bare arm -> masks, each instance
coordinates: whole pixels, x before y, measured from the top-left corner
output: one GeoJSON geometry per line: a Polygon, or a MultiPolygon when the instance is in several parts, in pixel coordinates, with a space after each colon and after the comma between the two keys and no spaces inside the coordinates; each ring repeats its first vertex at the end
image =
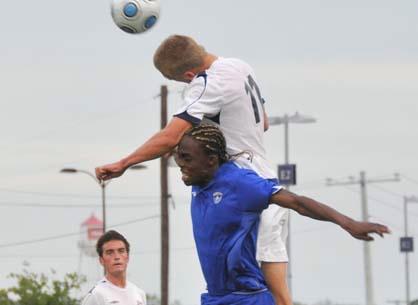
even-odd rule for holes
{"type": "Polygon", "coordinates": [[[380,224],[365,222],[358,222],[328,206],[308,197],[298,195],[285,190],[281,190],[272,196],[271,202],[280,205],[280,206],[294,210],[304,216],[323,221],[330,221],[340,226],[355,238],[368,241],[374,240],[373,238],[367,234],[371,233],[378,233],[382,238],[384,233],[390,233],[389,229],[385,226],[380,224]]]}
{"type": "Polygon", "coordinates": [[[125,167],[151,160],[160,157],[169,152],[178,144],[182,137],[185,132],[193,126],[190,122],[174,117],[168,124],[166,127],[154,135],[136,150],[128,156],[121,160],[125,167]]]}
{"type": "Polygon", "coordinates": [[[177,145],[185,132],[193,126],[190,122],[174,117],[164,129],[155,134],[131,154],[117,162],[102,166],[96,168],[96,177],[100,180],[107,180],[121,176],[127,168],[133,165],[154,159],[160,157],[169,152],[177,145]]]}
{"type": "Polygon", "coordinates": [[[263,108],[264,124],[264,132],[268,130],[269,128],[269,122],[267,114],[263,103],[262,108],[263,108]]]}

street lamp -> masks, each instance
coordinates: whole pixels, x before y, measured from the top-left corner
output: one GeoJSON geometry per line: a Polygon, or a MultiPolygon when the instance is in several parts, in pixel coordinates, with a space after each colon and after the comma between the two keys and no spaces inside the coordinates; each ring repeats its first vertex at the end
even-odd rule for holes
{"type": "MultiPolygon", "coordinates": [[[[273,116],[268,118],[269,122],[269,125],[284,125],[284,145],[285,151],[284,153],[285,165],[289,165],[289,124],[300,124],[315,123],[316,119],[311,116],[302,115],[295,111],[295,114],[291,115],[286,114],[282,116],[273,116]]],[[[292,292],[292,287],[291,282],[292,278],[291,267],[291,261],[290,257],[291,253],[290,228],[290,213],[288,216],[288,230],[287,247],[289,259],[288,266],[288,282],[289,288],[292,292]]],[[[289,189],[289,185],[285,185],[285,189],[289,189]]]]}
{"type": "MultiPolygon", "coordinates": [[[[102,206],[102,211],[103,231],[103,235],[106,231],[106,187],[111,181],[112,180],[108,180],[106,181],[97,179],[95,175],[89,171],[75,168],[64,168],[59,171],[62,173],[81,173],[86,174],[92,178],[100,187],[101,188],[102,206]]],[[[137,170],[146,169],[146,165],[139,164],[137,165],[132,166],[128,169],[137,170]]]]}
{"type": "Polygon", "coordinates": [[[413,243],[412,242],[412,238],[408,238],[408,218],[407,207],[408,203],[418,203],[418,197],[414,196],[404,196],[404,239],[406,239],[408,245],[407,248],[409,249],[402,249],[403,245],[402,244],[402,238],[401,241],[401,251],[405,250],[405,273],[406,287],[405,285],[406,291],[406,305],[410,305],[410,288],[409,267],[409,252],[411,252],[413,243]]]}
{"type": "Polygon", "coordinates": [[[98,180],[94,174],[86,170],[79,169],[73,168],[64,168],[59,171],[62,173],[71,173],[69,174],[76,173],[83,173],[89,176],[101,187],[102,207],[102,213],[103,229],[102,227],[103,235],[106,231],[106,200],[105,191],[106,187],[110,182],[111,180],[106,181],[100,180],[98,180]]]}

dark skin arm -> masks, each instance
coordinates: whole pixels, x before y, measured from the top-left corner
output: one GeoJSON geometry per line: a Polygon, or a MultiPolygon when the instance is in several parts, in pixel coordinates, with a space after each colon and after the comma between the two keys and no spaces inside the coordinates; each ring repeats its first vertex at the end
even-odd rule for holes
{"type": "Polygon", "coordinates": [[[338,225],[352,236],[357,239],[368,241],[374,240],[374,238],[368,234],[375,233],[383,237],[383,235],[391,232],[386,226],[376,223],[364,222],[356,221],[345,215],[326,205],[308,197],[298,195],[283,189],[271,197],[271,202],[285,208],[288,208],[293,210],[304,216],[323,221],[327,221],[332,222],[338,225]]]}

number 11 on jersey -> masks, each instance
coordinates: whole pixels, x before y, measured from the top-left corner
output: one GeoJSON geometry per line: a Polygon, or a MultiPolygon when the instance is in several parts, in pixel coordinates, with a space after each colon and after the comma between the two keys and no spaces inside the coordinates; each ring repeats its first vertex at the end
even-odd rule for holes
{"type": "Polygon", "coordinates": [[[247,94],[250,95],[253,110],[255,118],[257,125],[260,121],[260,114],[258,105],[263,105],[261,104],[263,100],[261,96],[260,91],[258,86],[254,80],[251,75],[248,75],[248,82],[245,83],[245,89],[247,94]],[[256,93],[257,96],[254,95],[254,88],[256,93]]]}

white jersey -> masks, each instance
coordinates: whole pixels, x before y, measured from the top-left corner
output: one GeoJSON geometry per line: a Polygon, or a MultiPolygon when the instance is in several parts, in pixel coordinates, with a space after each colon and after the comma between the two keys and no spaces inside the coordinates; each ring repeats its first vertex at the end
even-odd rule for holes
{"type": "Polygon", "coordinates": [[[195,125],[202,123],[216,124],[224,134],[227,145],[227,152],[232,155],[245,151],[253,153],[251,162],[246,154],[236,160],[239,165],[253,170],[265,178],[276,178],[275,172],[267,161],[263,142],[264,136],[264,101],[255,80],[254,72],[250,66],[239,59],[227,58],[218,58],[212,64],[209,69],[195,77],[187,87],[184,95],[185,105],[176,112],[175,116],[188,121],[195,125]]]}
{"type": "MultiPolygon", "coordinates": [[[[217,125],[226,137],[227,151],[231,155],[246,151],[252,152],[252,160],[247,159],[245,155],[239,157],[236,161],[240,166],[253,170],[264,178],[277,178],[276,174],[266,159],[266,154],[264,146],[264,100],[257,85],[253,70],[249,65],[239,59],[225,58],[217,58],[205,72],[196,76],[187,87],[184,95],[185,105],[176,112],[175,116],[190,122],[194,125],[202,123],[209,123],[217,125]]],[[[287,223],[288,211],[275,205],[271,205],[262,213],[259,229],[257,247],[257,260],[267,262],[287,262],[288,258],[285,245],[287,234],[287,223]]]]}
{"type": "Polygon", "coordinates": [[[146,305],[146,296],[144,291],[140,289],[135,285],[129,282],[126,283],[126,287],[124,288],[119,287],[113,284],[104,277],[102,280],[98,282],[94,288],[90,290],[90,291],[84,299],[81,305],[146,305]]]}

